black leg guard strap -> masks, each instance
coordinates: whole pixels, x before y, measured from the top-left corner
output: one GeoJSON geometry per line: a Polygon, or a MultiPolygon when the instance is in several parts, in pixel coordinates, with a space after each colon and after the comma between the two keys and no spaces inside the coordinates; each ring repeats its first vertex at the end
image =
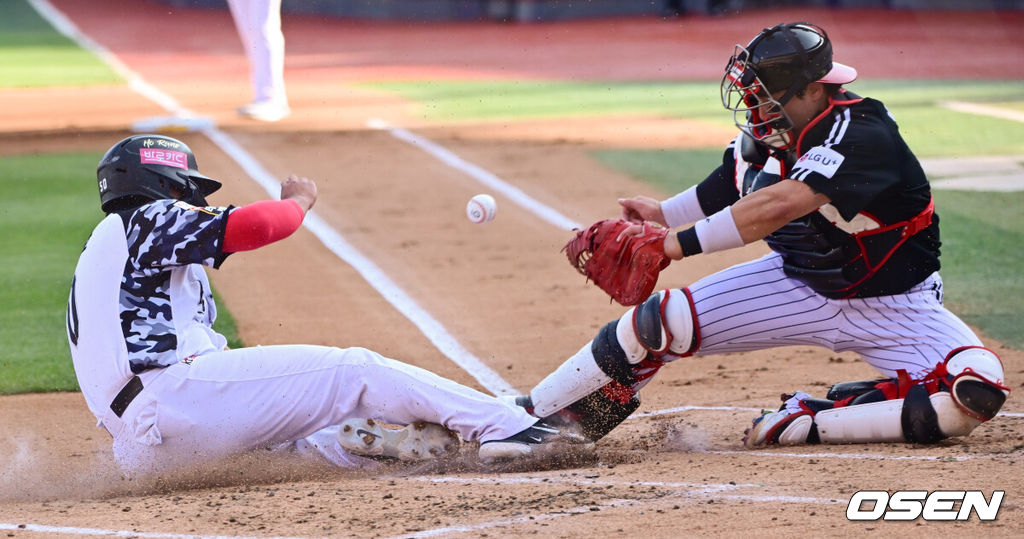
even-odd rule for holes
{"type": "Polygon", "coordinates": [[[572,404],[556,415],[569,416],[579,429],[582,435],[595,442],[603,437],[635,411],[640,405],[640,400],[635,394],[625,403],[610,399],[605,394],[599,390],[572,404]]]}
{"type": "Polygon", "coordinates": [[[874,389],[872,390],[861,394],[853,398],[847,405],[856,405],[888,400],[885,394],[881,389],[874,389]]]}
{"type": "Polygon", "coordinates": [[[629,387],[636,383],[636,379],[633,373],[633,369],[627,359],[627,355],[619,343],[616,334],[616,328],[619,321],[615,320],[605,325],[593,340],[591,349],[594,359],[598,366],[603,372],[621,385],[629,387]]]}
{"type": "MultiPolygon", "coordinates": [[[[885,382],[895,382],[894,378],[874,380],[843,382],[831,386],[826,396],[828,400],[840,401],[852,397],[858,397],[876,389],[877,384],[885,382]]],[[[868,402],[874,402],[869,400],[868,402]]]]}
{"type": "Polygon", "coordinates": [[[933,443],[946,438],[940,428],[937,414],[931,402],[927,389],[922,385],[915,385],[908,390],[903,403],[901,419],[904,437],[908,442],[917,443],[933,443]]]}

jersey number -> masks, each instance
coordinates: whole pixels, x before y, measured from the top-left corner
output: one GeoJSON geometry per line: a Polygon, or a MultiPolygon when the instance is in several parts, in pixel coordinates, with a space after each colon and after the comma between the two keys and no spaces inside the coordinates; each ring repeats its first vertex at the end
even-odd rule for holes
{"type": "Polygon", "coordinates": [[[72,345],[77,345],[79,334],[79,324],[75,297],[76,277],[73,278],[73,280],[66,315],[67,328],[69,339],[72,345]]]}

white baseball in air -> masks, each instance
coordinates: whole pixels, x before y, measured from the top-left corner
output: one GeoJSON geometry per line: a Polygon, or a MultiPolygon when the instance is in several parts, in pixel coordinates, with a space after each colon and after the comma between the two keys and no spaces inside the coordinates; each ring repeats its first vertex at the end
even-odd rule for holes
{"type": "Polygon", "coordinates": [[[495,216],[497,208],[495,199],[491,196],[487,194],[479,194],[472,197],[467,204],[466,209],[467,218],[473,223],[482,224],[491,221],[495,216]]]}

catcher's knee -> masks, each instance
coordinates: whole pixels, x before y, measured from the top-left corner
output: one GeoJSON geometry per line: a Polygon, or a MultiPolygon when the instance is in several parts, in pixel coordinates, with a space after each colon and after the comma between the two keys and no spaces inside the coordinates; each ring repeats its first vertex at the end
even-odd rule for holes
{"type": "Polygon", "coordinates": [[[1005,385],[1003,367],[1000,359],[991,351],[984,347],[973,346],[955,349],[945,359],[945,369],[953,379],[949,382],[951,399],[956,406],[965,414],[981,421],[986,421],[994,417],[1001,408],[1009,393],[1009,387],[1005,385]]]}
{"type": "Polygon", "coordinates": [[[616,329],[616,337],[629,362],[634,364],[645,358],[649,352],[658,355],[670,353],[679,356],[689,355],[696,350],[699,340],[699,332],[697,326],[694,306],[688,290],[684,289],[667,289],[656,292],[643,302],[625,313],[620,319],[616,329]]]}

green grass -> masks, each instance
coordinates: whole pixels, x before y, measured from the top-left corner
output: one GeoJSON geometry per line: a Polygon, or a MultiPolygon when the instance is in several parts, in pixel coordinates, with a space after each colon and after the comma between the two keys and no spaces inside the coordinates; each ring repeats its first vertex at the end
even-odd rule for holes
{"type": "Polygon", "coordinates": [[[641,150],[602,150],[590,152],[593,157],[612,168],[624,172],[637,179],[650,183],[668,194],[678,193],[698,183],[722,163],[725,145],[719,148],[687,150],[671,149],[641,150]]]}
{"type": "MultiPolygon", "coordinates": [[[[732,125],[732,115],[721,107],[717,82],[654,83],[529,81],[523,82],[451,81],[439,82],[375,82],[366,86],[393,93],[417,103],[418,111],[423,117],[438,121],[496,121],[539,118],[612,115],[617,114],[646,114],[690,119],[717,125],[732,125]]],[[[851,84],[853,92],[883,100],[897,119],[904,137],[919,157],[1024,154],[1024,123],[952,111],[937,105],[942,101],[955,100],[983,103],[1017,109],[1024,106],[1024,81],[869,81],[851,84]]],[[[708,148],[724,148],[728,140],[707,140],[708,148]]]]}
{"type": "MultiPolygon", "coordinates": [[[[71,153],[0,157],[0,230],[4,231],[3,248],[0,252],[0,394],[31,392],[78,390],[65,332],[65,310],[72,275],[83,246],[93,228],[102,218],[93,172],[101,154],[71,153]]],[[[220,305],[217,329],[228,337],[233,347],[240,346],[232,316],[220,305]]]]}
{"type": "Polygon", "coordinates": [[[1024,81],[867,81],[856,85],[857,92],[883,101],[899,123],[902,135],[919,156],[958,156],[1018,154],[1024,152],[1024,123],[954,111],[938,106],[942,101],[963,101],[1016,110],[1024,107],[1024,81]]]}
{"type": "Polygon", "coordinates": [[[0,87],[68,86],[119,83],[121,78],[92,54],[80,48],[70,40],[58,33],[23,0],[3,0],[0,4],[0,87]]]}
{"type": "Polygon", "coordinates": [[[1020,322],[1024,317],[1024,305],[1020,298],[1024,297],[1024,251],[1020,248],[1024,240],[1024,214],[1020,210],[1024,205],[1024,192],[1011,193],[935,191],[936,207],[940,217],[944,287],[947,306],[967,322],[980,328],[988,335],[1018,349],[1024,349],[1024,336],[1020,322]]]}
{"type": "Polygon", "coordinates": [[[0,157],[0,229],[5,230],[4,248],[0,252],[0,393],[77,389],[64,330],[64,311],[76,260],[93,226],[102,218],[94,183],[89,176],[100,156],[79,153],[63,155],[0,157]]]}
{"type": "MultiPolygon", "coordinates": [[[[934,192],[941,225],[942,253],[941,261],[946,305],[959,316],[988,335],[1018,349],[1024,349],[1024,334],[1020,329],[1020,320],[1024,319],[1024,304],[1019,299],[1024,296],[1024,251],[1020,247],[1024,241],[1024,193],[961,192],[940,190],[934,192]]],[[[660,188],[667,194],[679,192],[700,181],[721,162],[721,153],[701,150],[594,151],[593,157],[609,166],[660,188]]]]}
{"type": "Polygon", "coordinates": [[[230,348],[241,348],[245,346],[244,342],[238,337],[236,322],[233,315],[227,309],[224,303],[221,299],[216,289],[211,286],[217,308],[217,318],[212,328],[226,337],[230,348]]]}

